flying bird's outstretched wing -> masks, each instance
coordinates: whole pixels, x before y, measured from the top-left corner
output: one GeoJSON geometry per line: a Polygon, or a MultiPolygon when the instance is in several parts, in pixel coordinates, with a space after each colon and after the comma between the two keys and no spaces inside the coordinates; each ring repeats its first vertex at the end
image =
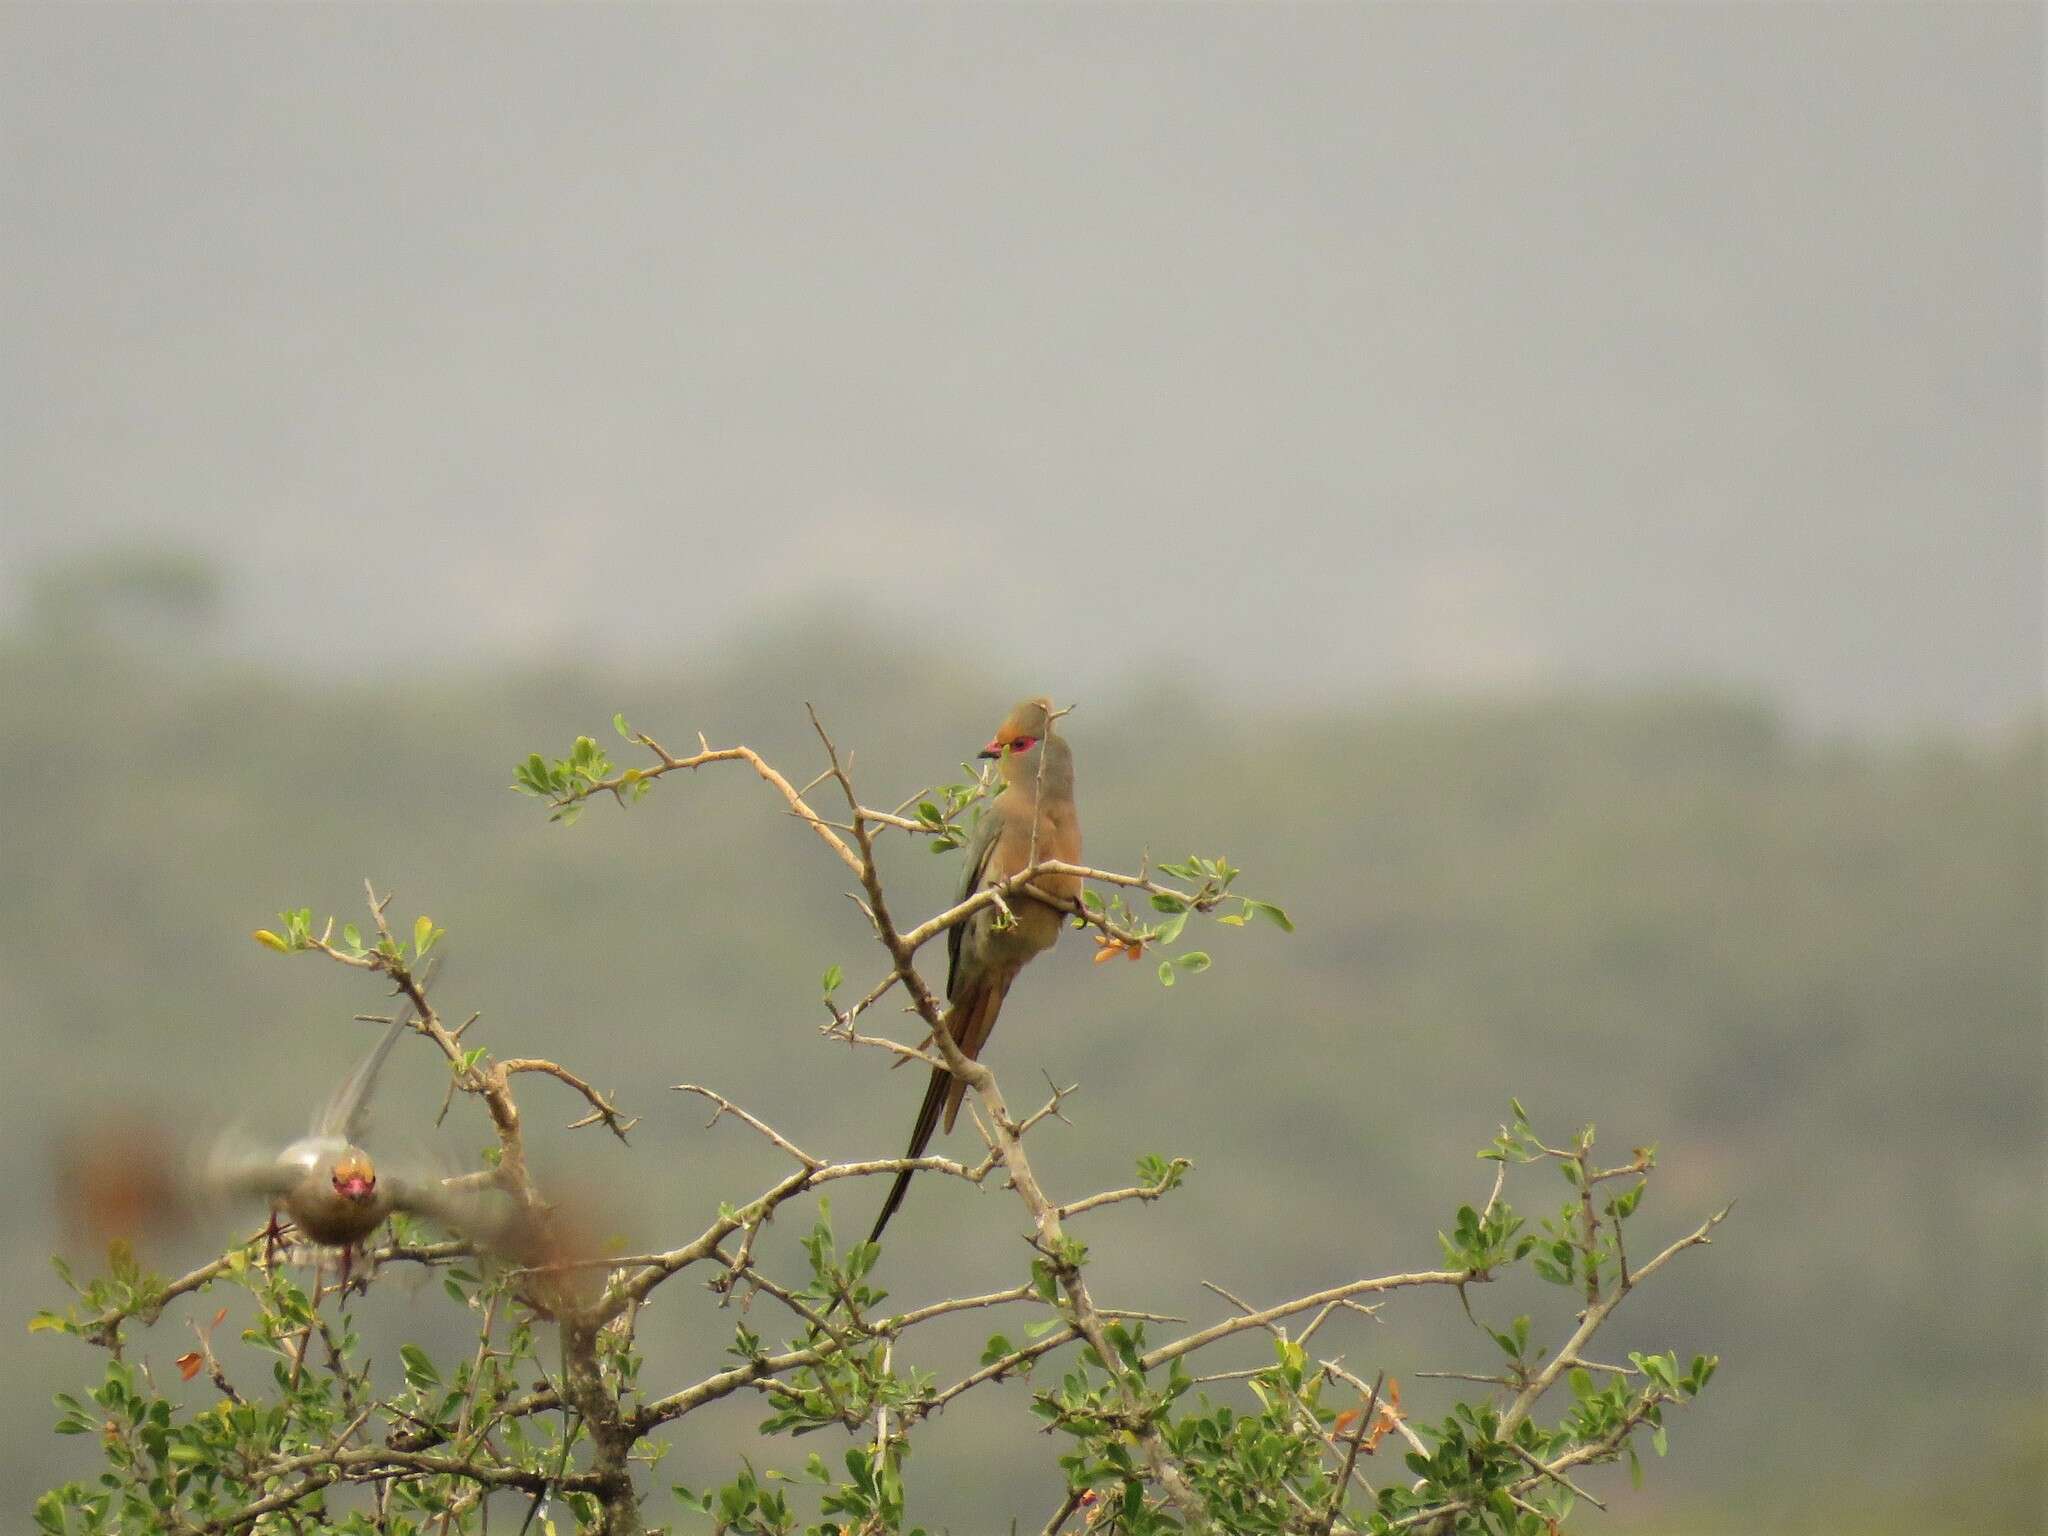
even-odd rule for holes
{"type": "Polygon", "coordinates": [[[407,1021],[401,1016],[393,1021],[373,1048],[342,1082],[313,1124],[313,1135],[317,1138],[334,1137],[346,1143],[359,1144],[364,1128],[367,1104],[385,1060],[398,1038],[407,1029],[407,1021]]]}

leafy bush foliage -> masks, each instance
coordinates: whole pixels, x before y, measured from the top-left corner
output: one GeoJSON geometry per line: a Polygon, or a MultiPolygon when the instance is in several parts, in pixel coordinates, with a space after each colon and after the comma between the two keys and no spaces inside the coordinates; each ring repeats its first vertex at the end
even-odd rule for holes
{"type": "MultiPolygon", "coordinates": [[[[845,820],[826,820],[788,779],[743,745],[678,756],[617,718],[614,726],[648,761],[621,770],[586,736],[563,758],[528,757],[514,785],[569,823],[596,797],[643,801],[667,775],[731,761],[750,765],[853,876],[883,959],[880,976],[850,1003],[841,966],[823,973],[825,1038],[947,1068],[968,1083],[984,1134],[984,1156],[828,1162],[711,1089],[684,1085],[776,1148],[791,1171],[674,1247],[643,1254],[604,1253],[528,1170],[512,1083],[523,1074],[551,1076],[588,1102],[585,1120],[625,1139],[634,1121],[563,1064],[491,1057],[430,998],[430,955],[443,933],[426,915],[397,930],[373,891],[368,931],[296,908],[254,937],[284,955],[318,954],[391,985],[405,1018],[445,1059],[452,1089],[481,1104],[495,1139],[466,1183],[499,1197],[513,1216],[487,1233],[441,1235],[400,1216],[343,1277],[298,1265],[263,1232],[177,1279],[144,1273],[118,1242],[102,1275],[83,1281],[59,1267],[73,1299],[30,1324],[106,1352],[97,1386],[58,1398],[58,1434],[98,1436],[107,1470],[47,1492],[34,1511],[43,1532],[481,1532],[490,1519],[629,1534],[649,1527],[828,1536],[912,1530],[904,1477],[921,1427],[963,1393],[1019,1386],[1020,1456],[1049,1445],[1067,1492],[1041,1529],[1074,1532],[1490,1532],[1548,1536],[1588,1498],[1579,1469],[1666,1451],[1666,1411],[1696,1398],[1715,1372],[1713,1356],[1634,1352],[1605,1364],[1588,1351],[1626,1297],[1712,1233],[1725,1211],[1659,1245],[1631,1244],[1655,1149],[1602,1164],[1592,1127],[1551,1143],[1518,1105],[1486,1149],[1492,1180],[1439,1231],[1440,1269],[1368,1276],[1262,1308],[1246,1302],[1202,1327],[1103,1302],[1090,1284],[1091,1250],[1068,1226],[1103,1208],[1169,1199],[1191,1173],[1185,1158],[1146,1154],[1129,1186],[1056,1200],[1033,1172],[1025,1139],[1058,1113],[1062,1090],[1031,1113],[1013,1111],[989,1066],[961,1056],[915,963],[919,950],[981,907],[1026,898],[1050,860],[909,928],[891,917],[874,848],[884,836],[927,839],[941,854],[962,844],[990,789],[982,779],[933,787],[884,812],[865,807],[831,738],[818,732],[845,820]],[[1009,1289],[897,1308],[875,1282],[881,1247],[838,1242],[830,1217],[830,1186],[906,1170],[1010,1188],[1029,1231],[1030,1257],[1009,1289]],[[1411,1419],[1392,1377],[1354,1372],[1331,1346],[1394,1295],[1432,1292],[1461,1308],[1501,1358],[1441,1420],[1411,1419]],[[448,1307],[474,1327],[475,1350],[439,1360],[414,1342],[399,1346],[400,1381],[376,1377],[352,1296],[406,1271],[434,1274],[448,1307]],[[693,1381],[650,1383],[635,1329],[649,1297],[687,1271],[708,1281],[710,1325],[732,1330],[727,1364],[693,1381]],[[683,1420],[751,1397],[764,1405],[757,1450],[716,1487],[655,1493],[656,1467],[683,1420]],[[922,1350],[924,1324],[985,1308],[1016,1312],[969,1363],[922,1350]],[[810,1213],[803,1274],[776,1275],[756,1256],[757,1237],[785,1206],[810,1213]],[[1554,1307],[1488,1321],[1485,1289],[1521,1272],[1550,1287],[1554,1307]],[[867,1013],[890,994],[906,998],[933,1038],[920,1046],[864,1032],[867,1013]],[[1197,1375],[1202,1352],[1253,1332],[1270,1336],[1270,1364],[1197,1375]],[[160,1361],[138,1337],[177,1309],[192,1309],[197,1348],[160,1361]],[[847,1441],[841,1453],[802,1456],[790,1441],[823,1430],[847,1441]],[[734,1325],[715,1311],[734,1296],[767,1305],[734,1325]],[[1566,1190],[1555,1206],[1533,1188],[1551,1168],[1566,1190]],[[239,1345],[214,1347],[232,1317],[239,1345]]],[[[1088,892],[1068,913],[1107,957],[1156,955],[1162,985],[1210,968],[1207,951],[1171,952],[1193,919],[1294,930],[1283,908],[1240,892],[1229,860],[1199,855],[1135,872],[1083,870],[1088,892]]]]}

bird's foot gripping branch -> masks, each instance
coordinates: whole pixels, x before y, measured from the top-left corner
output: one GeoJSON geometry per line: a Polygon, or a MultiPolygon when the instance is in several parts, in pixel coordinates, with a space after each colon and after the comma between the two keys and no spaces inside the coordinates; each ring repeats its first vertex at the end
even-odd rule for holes
{"type": "MultiPolygon", "coordinates": [[[[821,728],[824,768],[803,790],[745,746],[678,756],[617,722],[651,761],[616,770],[586,738],[562,761],[528,760],[519,779],[563,820],[601,792],[630,802],[675,770],[735,761],[753,770],[852,877],[881,955],[878,978],[854,999],[838,966],[825,971],[826,1034],[890,1060],[919,1060],[972,1096],[983,1137],[970,1161],[923,1153],[831,1161],[710,1087],[677,1085],[776,1150],[788,1171],[745,1198],[707,1204],[704,1225],[669,1248],[627,1255],[597,1251],[526,1165],[515,1085],[524,1073],[550,1076],[582,1101],[579,1120],[625,1137],[633,1122],[604,1092],[556,1062],[493,1058],[436,1010],[425,974],[439,931],[423,918],[402,938],[373,894],[369,935],[294,912],[258,940],[285,953],[320,954],[391,986],[403,1025],[430,1042],[453,1096],[476,1101],[492,1136],[481,1168],[443,1187],[492,1204],[489,1217],[466,1205],[438,1232],[401,1208],[353,1259],[361,1285],[428,1270],[475,1343],[452,1355],[362,1335],[344,1294],[270,1257],[259,1234],[176,1280],[146,1274],[119,1248],[108,1271],[31,1325],[107,1351],[97,1384],[59,1399],[59,1432],[97,1438],[104,1473],[48,1492],[34,1512],[44,1532],[451,1532],[548,1528],[850,1535],[916,1529],[905,1458],[933,1417],[966,1393],[997,1397],[1051,1437],[1017,1436],[1018,1455],[1046,1460],[1046,1507],[976,1511],[978,1525],[1047,1532],[1548,1532],[1602,1494],[1597,1468],[1665,1448],[1665,1414],[1706,1386],[1713,1358],[1609,1345],[1622,1301],[1711,1234],[1721,1215],[1654,1244],[1636,1236],[1656,1160],[1648,1148],[1603,1165],[1590,1128],[1552,1145],[1516,1107],[1488,1149],[1495,1175],[1445,1225],[1427,1266],[1347,1276],[1277,1302],[1223,1291],[1211,1320],[1170,1318],[1142,1297],[1098,1294],[1094,1252],[1120,1239],[1112,1208],[1169,1199],[1191,1172],[1186,1159],[1142,1155],[1129,1186],[1068,1195],[1048,1189],[1025,1150],[1071,1089],[1017,1112],[917,967],[923,946],[978,921],[998,935],[1034,902],[1094,931],[1105,953],[1168,951],[1192,917],[1292,926],[1279,908],[1235,893],[1236,868],[1217,858],[1122,873],[1046,855],[1032,831],[1022,860],[964,882],[960,901],[914,926],[893,918],[876,849],[892,834],[968,851],[991,843],[993,781],[946,785],[879,812],[862,805],[843,757],[821,728]],[[910,1175],[1008,1187],[1028,1245],[1007,1288],[898,1304],[875,1284],[882,1247],[836,1240],[827,1197],[910,1175]],[[1472,1351],[1399,1383],[1376,1365],[1392,1304],[1437,1295],[1473,1323],[1472,1351]],[[668,1324],[731,1338],[725,1363],[691,1379],[654,1380],[642,1359],[639,1326],[660,1291],[668,1324]],[[754,1453],[707,1478],[702,1416],[739,1411],[758,1426],[754,1453]],[[1519,1271],[1547,1284],[1554,1306],[1490,1317],[1490,1284],[1519,1271]],[[866,1029],[874,1004],[899,989],[929,1038],[917,1045],[866,1029]],[[934,1323],[981,1310],[992,1314],[984,1346],[955,1359],[934,1323]],[[809,1226],[800,1260],[772,1262],[761,1234],[780,1213],[809,1226]],[[1532,1225],[1508,1199],[1561,1177],[1566,1197],[1532,1225]],[[656,1463],[681,1445],[693,1469],[685,1486],[657,1476],[656,1463]],[[805,796],[829,781],[846,808],[828,819],[805,796]],[[820,1430],[840,1443],[813,1454],[793,1438],[820,1430]]],[[[1052,710],[990,746],[1054,737],[1052,710]]],[[[994,1244],[1007,1230],[996,1209],[979,1204],[994,1244]]],[[[422,1059],[408,1045],[390,1071],[422,1059]]]]}

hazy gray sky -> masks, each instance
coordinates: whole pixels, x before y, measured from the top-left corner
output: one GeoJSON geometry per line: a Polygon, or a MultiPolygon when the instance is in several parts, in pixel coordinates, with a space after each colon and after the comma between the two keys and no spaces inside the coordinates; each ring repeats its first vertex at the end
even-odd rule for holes
{"type": "Polygon", "coordinates": [[[757,613],[835,604],[933,645],[980,647],[1071,693],[1165,661],[1218,676],[1239,696],[1337,701],[1380,690],[1701,674],[1768,687],[1818,722],[1999,721],[2040,698],[2042,666],[2042,8],[2023,6],[1268,7],[8,8],[0,12],[1,559],[11,571],[91,544],[156,536],[211,552],[230,573],[242,642],[340,661],[567,647],[715,648],[757,613]]]}

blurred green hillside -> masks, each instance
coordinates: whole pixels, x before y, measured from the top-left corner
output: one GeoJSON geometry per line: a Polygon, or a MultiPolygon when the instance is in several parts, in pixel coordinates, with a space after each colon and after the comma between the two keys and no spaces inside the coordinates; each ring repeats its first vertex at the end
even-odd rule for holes
{"type": "MultiPolygon", "coordinates": [[[[1592,1117],[1615,1149],[1655,1139],[1667,1171],[1645,1225],[1672,1233],[1734,1197],[1726,1234],[1621,1313],[1615,1346],[1718,1351],[1724,1371],[1624,1514],[1590,1529],[1846,1530],[1821,1512],[1849,1507],[1859,1529],[2037,1530],[2043,1436],[2043,729],[2029,721],[1994,739],[1804,740],[1762,700],[1710,691],[1397,704],[1329,717],[1212,714],[1194,677],[1082,701],[1070,724],[1093,863],[1225,852],[1251,892],[1286,903],[1300,932],[1215,930],[1215,969],[1164,992],[1144,965],[1092,966],[1072,938],[1019,985],[990,1050],[1014,1098],[1030,1099],[1042,1072],[1083,1089],[1041,1139],[1042,1174],[1064,1195],[1121,1181],[1142,1152],[1191,1156],[1187,1191],[1091,1229],[1106,1301],[1215,1315],[1201,1278],[1267,1300],[1366,1271],[1434,1263],[1436,1227],[1486,1183],[1473,1157],[1514,1093],[1550,1126],[1592,1117]]],[[[178,644],[10,643],[0,652],[1,1014],[8,1021],[7,1162],[36,1176],[5,1208],[7,1291],[18,1317],[55,1299],[49,1139],[114,1106],[138,1106],[200,1136],[228,1120],[293,1131],[367,1038],[348,1016],[382,1001],[360,978],[247,940],[287,904],[355,915],[365,874],[449,930],[440,1000],[498,1054],[547,1053],[585,1072],[644,1118],[627,1151],[588,1131],[546,1143],[565,1180],[634,1192],[615,1220],[636,1242],[675,1238],[776,1171],[754,1143],[666,1086],[710,1083],[829,1155],[897,1152],[921,1085],[816,1038],[822,969],[874,973],[841,871],[742,768],[707,772],[561,830],[506,788],[514,760],[626,716],[670,744],[748,742],[805,780],[819,759],[802,708],[814,702],[879,804],[951,775],[1020,688],[1061,689],[1003,657],[933,660],[850,630],[799,624],[757,631],[708,656],[653,656],[627,631],[555,670],[334,680],[335,668],[215,666],[178,644]]],[[[947,1415],[911,1473],[914,1517],[968,1532],[1044,1517],[1053,1452],[988,1402],[947,1415]]],[[[907,1300],[1015,1274],[1023,1253],[1007,1198],[920,1185],[893,1230],[880,1277],[907,1300]]],[[[74,1344],[16,1336],[28,1353],[0,1405],[1,1474],[14,1501],[87,1465],[47,1433],[49,1393],[98,1369],[74,1344]]],[[[1437,1299],[1391,1305],[1350,1359],[1403,1377],[1411,1406],[1433,1401],[1416,1368],[1479,1368],[1484,1340],[1437,1299]]],[[[453,1159],[482,1140],[471,1105],[432,1137],[442,1069],[399,1052],[379,1123],[453,1159]]],[[[733,1321],[690,1300],[648,1330],[651,1373],[717,1357],[733,1321]]],[[[689,1431],[655,1482],[698,1482],[750,1439],[753,1403],[689,1431]]],[[[958,866],[906,845],[898,855],[899,912],[936,909],[958,866]]],[[[579,1112],[544,1082],[523,1087],[529,1121],[552,1127],[579,1112]]],[[[230,1235],[211,1230],[149,1257],[169,1267],[230,1235]]],[[[842,1196],[842,1233],[867,1222],[880,1190],[842,1196]]],[[[145,1342],[167,1358],[190,1345],[168,1326],[145,1342]]]]}

